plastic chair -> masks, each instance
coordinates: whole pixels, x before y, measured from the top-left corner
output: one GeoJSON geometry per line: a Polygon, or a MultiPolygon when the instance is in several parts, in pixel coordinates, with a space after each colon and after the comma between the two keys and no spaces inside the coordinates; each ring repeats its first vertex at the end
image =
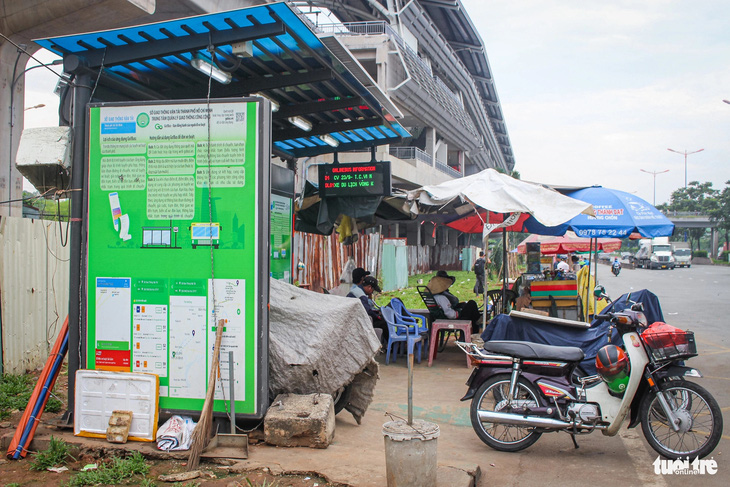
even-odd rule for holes
{"type": "Polygon", "coordinates": [[[417,333],[423,335],[424,345],[427,346],[429,330],[428,321],[424,315],[412,313],[405,306],[401,299],[397,297],[393,297],[388,305],[392,307],[404,322],[406,325],[408,321],[412,321],[417,328],[417,333]]]}
{"type": "MultiPolygon", "coordinates": [[[[386,347],[386,366],[390,361],[390,356],[393,345],[400,345],[400,343],[405,342],[407,349],[407,353],[411,354],[414,353],[414,346],[418,343],[418,352],[417,359],[419,364],[421,362],[422,340],[422,336],[416,332],[417,327],[403,323],[399,323],[399,314],[390,306],[381,307],[381,313],[387,324],[389,333],[389,338],[386,347]]],[[[393,363],[396,360],[397,352],[394,352],[393,363]]]]}

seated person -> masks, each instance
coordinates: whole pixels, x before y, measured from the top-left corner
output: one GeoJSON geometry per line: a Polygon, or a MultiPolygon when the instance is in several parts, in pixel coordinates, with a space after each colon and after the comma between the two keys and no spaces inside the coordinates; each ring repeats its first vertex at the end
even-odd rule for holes
{"type": "Polygon", "coordinates": [[[352,285],[349,291],[353,296],[346,295],[349,297],[357,297],[359,298],[365,295],[360,286],[362,280],[365,276],[370,275],[370,272],[360,267],[356,267],[352,272],[352,285]]]}
{"type": "Polygon", "coordinates": [[[381,341],[387,344],[389,336],[388,327],[372,297],[374,291],[381,292],[376,277],[365,275],[357,286],[359,290],[348,292],[347,297],[359,298],[362,304],[373,323],[373,327],[382,330],[382,336],[381,341]]]}
{"type": "Polygon", "coordinates": [[[564,274],[570,271],[570,266],[566,263],[564,258],[559,256],[559,260],[557,264],[556,269],[558,272],[562,272],[564,274]]]}
{"type": "Polygon", "coordinates": [[[581,266],[578,255],[572,255],[571,258],[572,265],[572,269],[573,273],[577,274],[580,270],[582,266],[581,266]]]}
{"type": "Polygon", "coordinates": [[[437,303],[441,308],[448,319],[470,320],[472,324],[472,334],[479,333],[481,322],[481,313],[479,312],[477,303],[472,300],[465,302],[460,302],[459,299],[448,291],[449,287],[455,282],[455,276],[449,276],[445,271],[438,271],[436,275],[429,280],[427,286],[433,295],[437,303]]]}

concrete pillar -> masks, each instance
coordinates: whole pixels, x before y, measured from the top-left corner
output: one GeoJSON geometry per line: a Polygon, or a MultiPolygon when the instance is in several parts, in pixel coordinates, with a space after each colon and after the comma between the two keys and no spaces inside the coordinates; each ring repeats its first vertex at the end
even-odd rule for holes
{"type": "Polygon", "coordinates": [[[719,233],[716,227],[711,227],[710,251],[710,255],[713,259],[718,257],[718,243],[719,233]]]}
{"type": "Polygon", "coordinates": [[[447,245],[451,246],[452,247],[458,247],[458,238],[459,232],[453,229],[448,229],[447,234],[447,245]]]}
{"type": "Polygon", "coordinates": [[[425,152],[432,157],[432,165],[434,165],[435,154],[437,141],[436,138],[436,130],[431,127],[426,127],[425,132],[426,130],[425,143],[425,152]]]}
{"type": "Polygon", "coordinates": [[[29,57],[9,42],[5,41],[0,46],[0,203],[0,216],[22,216],[22,192],[23,180],[15,165],[15,158],[23,126],[25,81],[22,75],[29,57]]]}
{"type": "Polygon", "coordinates": [[[417,223],[406,225],[406,244],[408,245],[421,246],[421,225],[417,223]]]}
{"type": "Polygon", "coordinates": [[[428,246],[432,246],[436,245],[436,240],[434,237],[434,230],[435,224],[430,222],[423,223],[424,239],[424,245],[428,246]]]}

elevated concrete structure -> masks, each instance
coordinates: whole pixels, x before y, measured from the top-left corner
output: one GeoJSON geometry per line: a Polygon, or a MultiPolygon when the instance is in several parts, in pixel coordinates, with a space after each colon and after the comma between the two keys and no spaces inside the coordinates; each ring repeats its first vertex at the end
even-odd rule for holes
{"type": "MultiPolygon", "coordinates": [[[[491,167],[511,170],[515,165],[494,83],[481,39],[459,0],[430,1],[364,0],[316,1],[290,2],[301,7],[305,13],[311,10],[310,6],[328,8],[347,24],[334,26],[319,26],[318,31],[323,43],[367,86],[371,82],[373,91],[385,93],[397,109],[391,111],[414,137],[396,146],[381,146],[376,157],[391,160],[394,184],[406,188],[437,183],[491,167]]],[[[273,2],[264,0],[30,0],[26,1],[0,0],[3,10],[0,24],[3,33],[16,43],[26,45],[25,52],[4,39],[0,47],[2,86],[0,90],[0,140],[8,140],[7,150],[0,151],[0,201],[19,200],[22,194],[22,178],[14,166],[15,153],[23,123],[24,70],[29,54],[37,50],[30,39],[147,23],[273,2]]],[[[0,204],[0,214],[21,214],[21,202],[0,204]]],[[[306,164],[331,161],[332,155],[305,160],[297,166],[302,182],[306,164]]],[[[367,154],[340,153],[341,161],[362,161],[370,158],[367,154]]],[[[317,177],[315,170],[307,173],[311,180],[317,177]]]]}

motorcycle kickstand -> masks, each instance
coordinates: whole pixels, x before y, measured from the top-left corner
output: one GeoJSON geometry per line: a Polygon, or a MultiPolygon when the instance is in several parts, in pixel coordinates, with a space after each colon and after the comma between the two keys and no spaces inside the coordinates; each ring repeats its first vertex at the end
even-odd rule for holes
{"type": "Polygon", "coordinates": [[[578,449],[579,445],[577,444],[576,435],[578,434],[575,422],[575,414],[573,411],[569,411],[569,416],[571,417],[573,425],[572,426],[572,430],[569,434],[574,445],[574,449],[578,449]]]}
{"type": "Polygon", "coordinates": [[[574,433],[570,433],[570,435],[574,445],[574,449],[579,449],[579,445],[577,443],[576,436],[574,433]]]}

